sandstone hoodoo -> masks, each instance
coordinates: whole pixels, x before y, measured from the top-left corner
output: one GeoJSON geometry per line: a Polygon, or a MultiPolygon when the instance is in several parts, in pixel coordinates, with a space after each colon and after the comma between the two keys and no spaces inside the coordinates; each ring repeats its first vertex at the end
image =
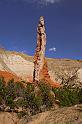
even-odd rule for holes
{"type": "Polygon", "coordinates": [[[50,79],[50,76],[48,72],[48,68],[47,63],[45,57],[46,42],[46,37],[45,26],[44,17],[42,16],[41,15],[37,29],[37,44],[35,53],[34,58],[34,67],[33,78],[33,82],[35,82],[35,83],[41,80],[45,80],[45,81],[50,83],[52,85],[56,87],[58,86],[59,88],[59,84],[58,84],[54,82],[50,79]]]}
{"type": "Polygon", "coordinates": [[[46,44],[46,36],[44,23],[44,19],[45,18],[41,17],[40,18],[37,30],[37,44],[36,51],[34,57],[34,68],[33,81],[36,82],[40,80],[40,71],[42,70],[44,63],[45,52],[46,44]]]}

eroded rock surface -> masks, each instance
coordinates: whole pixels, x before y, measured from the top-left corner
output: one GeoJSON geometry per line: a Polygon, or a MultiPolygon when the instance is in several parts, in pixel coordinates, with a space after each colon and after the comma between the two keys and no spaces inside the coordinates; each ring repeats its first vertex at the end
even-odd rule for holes
{"type": "MultiPolygon", "coordinates": [[[[7,76],[8,74],[8,72],[11,77],[15,78],[15,76],[18,77],[21,81],[22,80],[32,82],[33,71],[34,65],[31,61],[27,61],[22,55],[23,54],[21,54],[10,52],[5,51],[4,53],[4,51],[0,53],[0,71],[4,71],[2,72],[4,73],[0,72],[0,76],[4,76],[5,75],[6,80],[7,78],[6,73],[7,71],[7,76]],[[10,75],[14,75],[14,76],[12,76],[10,75]]],[[[10,79],[9,76],[8,77],[8,79],[10,79]]]]}
{"type": "Polygon", "coordinates": [[[40,17],[40,19],[37,30],[37,45],[34,57],[34,70],[33,81],[35,82],[36,80],[36,82],[40,80],[40,73],[43,67],[44,63],[45,52],[46,44],[46,36],[44,22],[44,18],[42,17],[40,17]]]}
{"type": "Polygon", "coordinates": [[[54,84],[58,84],[54,82],[53,82],[50,77],[48,70],[47,62],[45,58],[45,54],[46,44],[46,38],[45,27],[44,23],[45,25],[44,20],[44,19],[41,15],[39,22],[37,30],[37,45],[34,57],[34,67],[33,80],[34,82],[38,82],[38,81],[43,79],[47,82],[49,82],[49,83],[54,85],[55,86],[59,86],[54,84]]]}

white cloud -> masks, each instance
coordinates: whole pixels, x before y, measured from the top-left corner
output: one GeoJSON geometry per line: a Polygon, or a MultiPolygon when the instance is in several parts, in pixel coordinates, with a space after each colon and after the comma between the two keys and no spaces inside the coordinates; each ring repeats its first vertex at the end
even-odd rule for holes
{"type": "MultiPolygon", "coordinates": [[[[47,6],[49,4],[54,4],[59,2],[63,0],[20,0],[20,1],[30,3],[34,4],[32,3],[35,3],[43,6],[47,6]]],[[[19,1],[19,0],[4,0],[2,1],[11,2],[15,2],[19,1]]]]}
{"type": "Polygon", "coordinates": [[[26,50],[21,50],[23,51],[18,51],[22,53],[23,53],[23,54],[27,52],[26,50]]]}
{"type": "Polygon", "coordinates": [[[56,52],[56,48],[54,47],[50,48],[49,47],[49,51],[51,51],[56,52]]]}
{"type": "Polygon", "coordinates": [[[53,4],[57,2],[60,2],[60,0],[41,0],[42,4],[45,4],[46,5],[50,3],[53,4]]]}
{"type": "MultiPolygon", "coordinates": [[[[35,2],[41,5],[47,6],[49,4],[54,4],[61,1],[62,0],[33,0],[30,2],[35,2]]],[[[27,1],[29,0],[25,0],[23,1],[27,1]]]]}

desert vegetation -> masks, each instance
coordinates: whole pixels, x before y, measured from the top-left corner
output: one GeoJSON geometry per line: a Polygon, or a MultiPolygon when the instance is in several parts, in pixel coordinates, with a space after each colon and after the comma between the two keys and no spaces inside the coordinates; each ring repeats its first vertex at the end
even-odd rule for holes
{"type": "Polygon", "coordinates": [[[54,94],[55,93],[56,98],[55,99],[59,100],[59,103],[61,107],[67,106],[65,107],[70,106],[72,106],[73,105],[82,103],[82,89],[69,87],[62,87],[64,88],[54,89],[53,90],[54,94]]]}
{"type": "Polygon", "coordinates": [[[37,88],[39,90],[36,90],[34,85],[31,83],[27,83],[27,84],[25,87],[22,82],[14,82],[14,80],[13,79],[9,81],[6,83],[4,80],[4,78],[0,78],[0,111],[16,112],[20,118],[21,117],[27,115],[31,116],[32,115],[36,115],[34,114],[40,113],[44,111],[49,110],[56,104],[60,105],[59,106],[59,107],[68,106],[76,105],[77,104],[82,103],[82,89],[77,88],[77,89],[72,88],[72,87],[54,88],[53,88],[47,84],[43,80],[39,82],[37,88]]]}

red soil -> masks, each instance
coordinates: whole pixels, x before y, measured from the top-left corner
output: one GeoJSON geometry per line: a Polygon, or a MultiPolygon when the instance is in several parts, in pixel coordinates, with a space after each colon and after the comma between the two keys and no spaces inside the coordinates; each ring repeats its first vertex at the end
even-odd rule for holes
{"type": "Polygon", "coordinates": [[[14,79],[14,81],[17,81],[15,82],[20,81],[20,78],[16,76],[16,75],[6,71],[0,71],[0,77],[4,77],[4,79],[6,82],[12,79],[14,79]]]}
{"type": "Polygon", "coordinates": [[[55,88],[59,88],[60,86],[61,85],[57,82],[52,81],[48,72],[48,68],[46,60],[44,58],[44,64],[42,69],[40,75],[41,80],[45,80],[45,82],[50,84],[51,86],[55,88]]]}

